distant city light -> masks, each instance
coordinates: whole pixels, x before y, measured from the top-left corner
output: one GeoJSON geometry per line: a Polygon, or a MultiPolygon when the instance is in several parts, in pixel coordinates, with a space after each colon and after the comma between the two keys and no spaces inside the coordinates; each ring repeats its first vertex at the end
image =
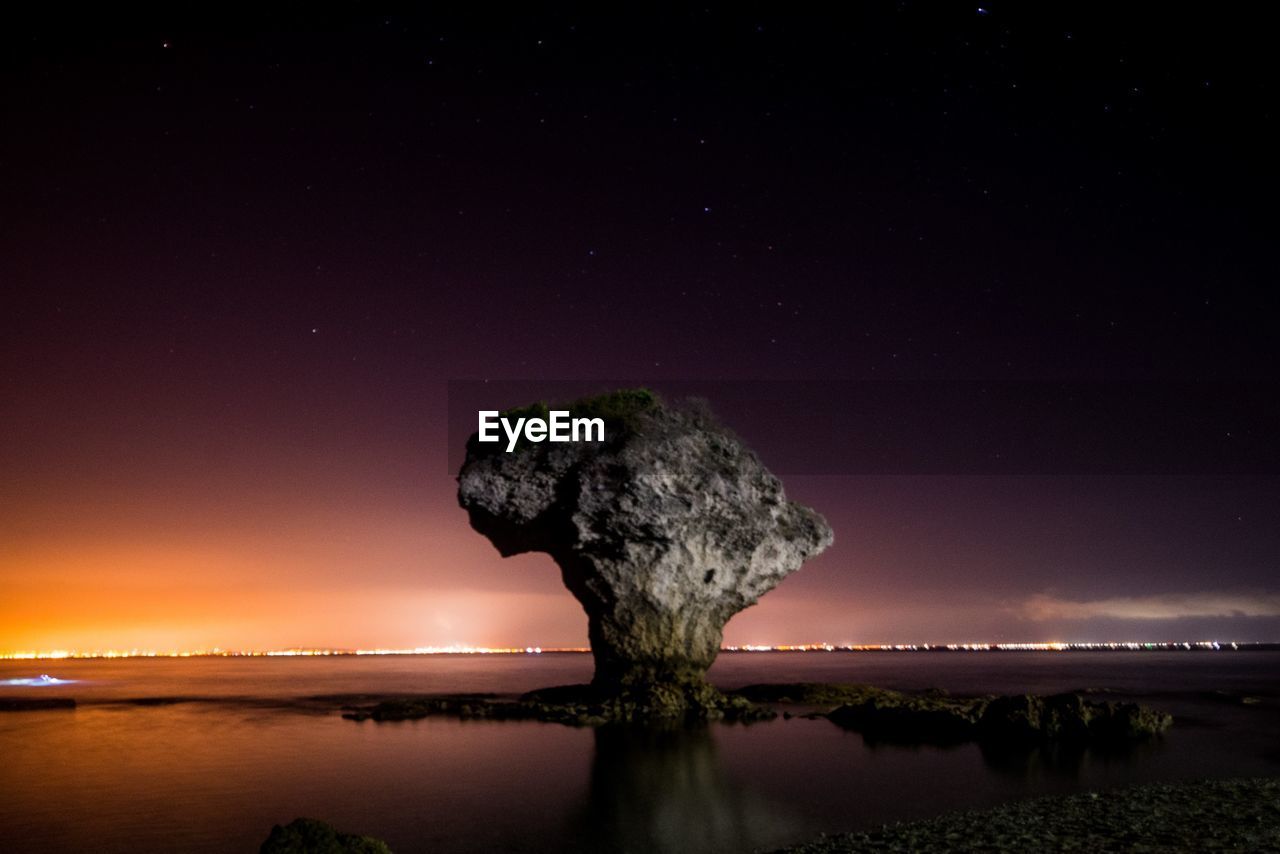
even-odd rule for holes
{"type": "Polygon", "coordinates": [[[540,646],[520,647],[479,647],[463,645],[405,648],[344,649],[300,648],[273,650],[225,650],[218,648],[206,650],[171,650],[167,651],[138,649],[120,650],[75,650],[19,651],[0,653],[0,660],[92,659],[101,658],[174,658],[207,657],[296,657],[390,655],[446,655],[513,654],[572,653],[590,652],[589,647],[544,648],[540,646]]]}
{"type": "MultiPolygon", "coordinates": [[[[778,652],[910,652],[1057,651],[1149,651],[1234,650],[1274,646],[1278,644],[1211,640],[1190,642],[1004,642],[930,643],[895,644],[811,643],[778,645],[750,644],[724,646],[721,651],[735,653],[778,652]]],[[[345,649],[301,648],[274,650],[225,650],[218,648],[203,650],[79,650],[17,651],[0,653],[0,660],[45,660],[78,659],[227,657],[293,657],[391,655],[532,655],[566,653],[590,653],[590,647],[491,647],[459,645],[404,648],[345,649]]],[[[69,680],[54,680],[50,677],[40,677],[51,681],[39,683],[29,680],[30,684],[54,684],[69,680]]],[[[19,684],[16,680],[0,680],[0,685],[19,684]]]]}

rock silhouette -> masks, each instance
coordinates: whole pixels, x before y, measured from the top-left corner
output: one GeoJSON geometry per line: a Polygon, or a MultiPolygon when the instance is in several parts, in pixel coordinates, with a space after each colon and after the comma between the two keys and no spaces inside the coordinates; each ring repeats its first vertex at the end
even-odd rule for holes
{"type": "MultiPolygon", "coordinates": [[[[545,551],[558,563],[565,584],[586,610],[595,665],[594,690],[613,695],[645,695],[658,706],[697,705],[714,695],[702,679],[719,652],[724,624],[833,542],[830,527],[817,512],[787,500],[782,485],[744,445],[701,407],[668,405],[646,390],[628,390],[581,400],[566,407],[573,417],[601,417],[605,423],[604,443],[522,443],[512,452],[472,437],[458,480],[460,505],[468,511],[472,527],[490,539],[503,556],[545,551]]],[[[503,413],[504,417],[547,417],[545,403],[503,413]]]]}

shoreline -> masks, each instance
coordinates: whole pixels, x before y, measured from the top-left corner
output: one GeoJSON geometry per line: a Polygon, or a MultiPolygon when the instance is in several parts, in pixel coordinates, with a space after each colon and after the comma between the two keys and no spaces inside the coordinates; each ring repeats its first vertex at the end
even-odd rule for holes
{"type": "MultiPolygon", "coordinates": [[[[988,852],[1130,852],[1134,854],[1194,854],[1205,851],[1280,851],[1280,778],[1254,778],[1202,779],[1178,783],[1156,783],[1013,801],[986,809],[954,811],[931,818],[885,825],[874,830],[820,836],[812,840],[776,850],[771,854],[909,854],[921,851],[961,854],[988,852]]],[[[275,825],[260,850],[265,854],[290,854],[299,850],[372,854],[391,854],[391,849],[380,838],[342,833],[326,822],[300,817],[286,826],[275,825]]]]}
{"type": "Polygon", "coordinates": [[[779,850],[774,854],[863,854],[869,852],[1091,851],[1122,852],[1175,852],[1280,850],[1280,778],[1256,777],[1201,780],[1177,783],[1157,783],[1015,801],[987,809],[950,812],[929,819],[885,825],[877,830],[829,835],[779,850]]]}

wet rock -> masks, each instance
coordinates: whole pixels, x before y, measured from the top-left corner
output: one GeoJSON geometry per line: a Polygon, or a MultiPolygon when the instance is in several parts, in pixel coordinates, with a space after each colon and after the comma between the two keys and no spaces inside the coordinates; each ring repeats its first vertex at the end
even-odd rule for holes
{"type": "Polygon", "coordinates": [[[392,854],[385,842],[370,837],[340,833],[332,826],[324,822],[307,818],[299,818],[284,826],[275,825],[259,849],[261,854],[392,854]]]}
{"type": "Polygon", "coordinates": [[[579,706],[589,717],[612,723],[631,723],[658,720],[694,722],[719,720],[748,722],[773,719],[777,715],[773,710],[753,703],[742,697],[727,695],[704,683],[660,683],[627,686],[621,690],[601,690],[594,686],[586,686],[588,693],[579,706]]]}
{"type": "Polygon", "coordinates": [[[413,720],[436,716],[478,720],[532,720],[578,726],[598,726],[603,724],[644,722],[658,720],[685,722],[720,720],[746,722],[772,719],[777,715],[771,709],[754,704],[741,697],[727,696],[706,685],[660,683],[655,685],[638,686],[619,692],[603,691],[591,685],[562,686],[531,692],[515,700],[463,695],[428,697],[393,698],[367,705],[346,707],[343,717],[350,720],[384,722],[413,720]]]}
{"type": "Polygon", "coordinates": [[[1068,742],[1119,743],[1150,738],[1162,734],[1172,723],[1171,715],[1136,704],[1112,701],[1091,702],[1073,693],[1043,697],[1033,695],[998,697],[987,703],[978,724],[979,735],[984,738],[1010,742],[1064,741],[1068,742]]]}
{"type": "Polygon", "coordinates": [[[867,739],[901,743],[948,744],[974,739],[994,748],[1060,744],[1121,746],[1160,735],[1173,723],[1171,715],[1139,704],[1114,701],[1094,702],[1075,694],[963,698],[936,691],[914,694],[856,684],[794,683],[751,685],[725,694],[704,683],[660,683],[631,685],[618,692],[595,684],[548,687],[512,699],[483,694],[395,697],[343,705],[343,717],[357,721],[393,722],[437,716],[479,720],[533,720],[579,726],[657,721],[696,722],[719,720],[741,722],[772,720],[779,713],[768,704],[793,705],[822,709],[805,717],[825,717],[840,726],[861,732],[867,739]]]}
{"type": "MultiPolygon", "coordinates": [[[[704,674],[719,653],[724,623],[832,543],[832,531],[817,512],[787,500],[781,484],[750,450],[703,410],[667,406],[646,390],[627,390],[566,405],[572,416],[604,419],[604,443],[523,443],[512,452],[472,437],[458,480],[460,505],[467,510],[473,528],[488,537],[504,556],[537,551],[549,553],[560,567],[564,583],[585,609],[595,665],[594,688],[665,715],[682,713],[682,704],[709,703],[712,711],[727,702],[705,686],[704,674]]],[[[546,405],[502,413],[505,418],[546,417],[546,405]]]]}
{"type": "MultiPolygon", "coordinates": [[[[956,699],[942,694],[917,695],[860,686],[861,696],[829,712],[826,716],[838,725],[864,733],[867,738],[898,742],[942,744],[974,739],[1008,746],[1059,743],[1114,745],[1151,738],[1162,734],[1173,723],[1171,715],[1137,704],[1112,701],[1094,702],[1072,693],[1048,696],[1026,695],[956,699]]],[[[830,686],[854,695],[854,686],[830,686]]],[[[824,696],[820,689],[810,687],[808,696],[824,696]]]]}
{"type": "Polygon", "coordinates": [[[938,696],[921,696],[880,689],[867,689],[864,697],[857,702],[841,705],[826,716],[838,725],[861,732],[869,739],[908,743],[949,744],[974,738],[977,732],[978,721],[986,702],[982,699],[954,699],[938,696]]]}
{"type": "Polygon", "coordinates": [[[800,683],[764,683],[747,685],[730,693],[757,703],[785,703],[821,707],[832,707],[840,705],[863,702],[872,697],[885,694],[885,690],[866,685],[851,683],[825,683],[804,682],[800,683]]]}

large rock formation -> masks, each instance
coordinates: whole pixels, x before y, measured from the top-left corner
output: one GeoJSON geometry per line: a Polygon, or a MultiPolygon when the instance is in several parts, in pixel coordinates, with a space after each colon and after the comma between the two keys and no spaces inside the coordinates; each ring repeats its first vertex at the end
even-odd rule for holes
{"type": "MultiPolygon", "coordinates": [[[[693,697],[705,687],[703,676],[719,652],[724,624],[833,541],[831,529],[817,512],[787,500],[781,484],[744,445],[701,408],[667,406],[646,390],[632,390],[586,399],[567,406],[574,417],[602,417],[606,423],[604,443],[524,443],[508,454],[504,444],[483,444],[473,435],[458,479],[460,504],[468,511],[472,527],[489,538],[504,556],[537,551],[549,553],[560,567],[565,584],[585,608],[596,668],[593,687],[613,694],[673,691],[693,697]]],[[[506,418],[546,416],[547,406],[539,405],[503,414],[506,418]]]]}

